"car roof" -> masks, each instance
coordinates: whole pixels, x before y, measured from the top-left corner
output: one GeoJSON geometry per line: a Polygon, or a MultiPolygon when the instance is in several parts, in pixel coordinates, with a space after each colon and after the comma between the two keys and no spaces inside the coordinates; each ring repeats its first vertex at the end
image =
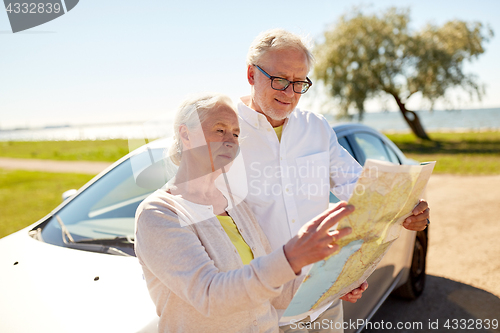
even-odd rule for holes
{"type": "Polygon", "coordinates": [[[344,136],[357,132],[368,132],[376,134],[379,136],[382,135],[381,133],[371,127],[368,126],[363,124],[357,123],[341,123],[337,124],[333,124],[332,127],[337,135],[340,136],[344,136]]]}

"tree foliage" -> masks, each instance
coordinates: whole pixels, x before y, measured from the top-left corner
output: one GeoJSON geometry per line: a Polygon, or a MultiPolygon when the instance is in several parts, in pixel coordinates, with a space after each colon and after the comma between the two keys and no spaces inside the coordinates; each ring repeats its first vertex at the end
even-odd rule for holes
{"type": "Polygon", "coordinates": [[[441,26],[429,24],[419,31],[412,31],[409,26],[410,20],[408,9],[391,8],[379,15],[365,15],[359,9],[343,15],[335,25],[324,33],[324,41],[315,46],[315,56],[317,61],[314,71],[315,78],[323,82],[332,96],[339,98],[341,110],[345,115],[352,106],[363,116],[365,101],[385,92],[395,99],[405,119],[418,137],[429,139],[419,121],[417,114],[407,109],[405,105],[410,97],[418,92],[433,106],[436,100],[444,97],[447,90],[453,87],[460,87],[467,91],[471,98],[475,96],[480,99],[484,92],[484,88],[473,74],[464,73],[463,66],[464,62],[473,60],[486,51],[483,46],[494,34],[479,22],[450,21],[441,26]]]}

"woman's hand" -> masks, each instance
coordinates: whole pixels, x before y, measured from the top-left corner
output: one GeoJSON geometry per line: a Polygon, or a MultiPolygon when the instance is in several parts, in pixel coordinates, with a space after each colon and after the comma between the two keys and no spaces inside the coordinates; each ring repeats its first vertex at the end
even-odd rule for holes
{"type": "Polygon", "coordinates": [[[349,205],[345,202],[339,202],[336,206],[323,212],[323,213],[307,223],[299,230],[298,234],[285,244],[284,249],[285,256],[296,274],[300,273],[303,267],[321,260],[338,250],[337,241],[352,232],[352,228],[345,228],[331,232],[330,229],[343,218],[354,211],[354,206],[349,205]]]}

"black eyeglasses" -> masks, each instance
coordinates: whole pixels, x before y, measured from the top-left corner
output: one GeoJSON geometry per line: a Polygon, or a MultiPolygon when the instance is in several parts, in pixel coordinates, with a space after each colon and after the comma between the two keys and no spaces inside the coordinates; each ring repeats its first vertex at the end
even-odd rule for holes
{"type": "Polygon", "coordinates": [[[253,65],[256,67],[267,77],[271,80],[271,87],[275,90],[282,91],[287,89],[290,84],[292,84],[294,93],[303,94],[307,92],[312,85],[312,81],[306,76],[307,83],[306,81],[290,81],[284,78],[273,76],[270,75],[257,65],[253,65]]]}

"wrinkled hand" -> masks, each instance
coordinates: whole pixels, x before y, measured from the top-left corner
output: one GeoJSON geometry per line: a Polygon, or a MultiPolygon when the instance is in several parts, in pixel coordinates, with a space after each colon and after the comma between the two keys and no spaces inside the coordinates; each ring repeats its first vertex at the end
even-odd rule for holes
{"type": "Polygon", "coordinates": [[[340,298],[341,299],[348,302],[352,303],[356,303],[358,299],[359,299],[362,297],[362,293],[368,288],[368,284],[365,280],[361,285],[361,286],[353,290],[349,293],[340,298]]]}
{"type": "Polygon", "coordinates": [[[345,228],[331,232],[329,230],[344,217],[354,211],[354,207],[344,202],[339,202],[336,206],[327,210],[307,223],[299,230],[298,234],[285,244],[284,248],[284,252],[287,259],[295,273],[298,275],[303,267],[321,260],[337,251],[339,247],[335,242],[352,232],[352,228],[345,228]]]}
{"type": "Polygon", "coordinates": [[[427,222],[430,216],[430,210],[427,202],[423,199],[421,199],[418,205],[413,209],[412,213],[413,215],[405,219],[403,225],[406,229],[415,231],[419,231],[423,230],[427,227],[428,223],[427,222]]]}

